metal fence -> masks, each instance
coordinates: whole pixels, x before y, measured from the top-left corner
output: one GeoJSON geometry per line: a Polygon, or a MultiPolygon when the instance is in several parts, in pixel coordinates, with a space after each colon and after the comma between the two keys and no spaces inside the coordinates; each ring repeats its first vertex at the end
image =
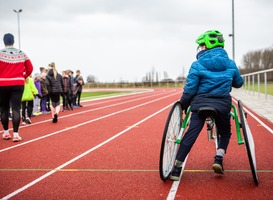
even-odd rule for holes
{"type": "Polygon", "coordinates": [[[266,69],[268,70],[264,70],[256,72],[245,74],[242,75],[245,81],[244,86],[245,91],[249,94],[255,95],[257,94],[259,98],[261,95],[261,93],[264,94],[264,97],[267,101],[268,95],[268,85],[269,83],[273,84],[272,79],[270,83],[268,77],[273,77],[272,76],[273,72],[273,69],[266,69]],[[270,76],[269,75],[270,73],[270,76]]]}

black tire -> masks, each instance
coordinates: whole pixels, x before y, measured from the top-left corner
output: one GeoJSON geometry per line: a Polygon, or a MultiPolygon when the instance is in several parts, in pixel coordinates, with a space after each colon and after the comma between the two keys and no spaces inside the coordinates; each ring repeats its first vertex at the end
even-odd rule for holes
{"type": "Polygon", "coordinates": [[[239,99],[238,103],[238,107],[240,115],[241,127],[242,127],[245,144],[249,161],[252,174],[255,185],[259,185],[258,178],[256,165],[255,148],[253,137],[247,122],[243,108],[243,105],[241,101],[239,99]]]}
{"type": "Polygon", "coordinates": [[[179,102],[175,102],[170,111],[166,122],[163,134],[162,139],[160,154],[160,161],[159,165],[160,177],[162,181],[166,181],[168,179],[173,167],[178,149],[179,144],[175,142],[179,133],[181,129],[182,121],[182,112],[181,103],[179,102]]]}

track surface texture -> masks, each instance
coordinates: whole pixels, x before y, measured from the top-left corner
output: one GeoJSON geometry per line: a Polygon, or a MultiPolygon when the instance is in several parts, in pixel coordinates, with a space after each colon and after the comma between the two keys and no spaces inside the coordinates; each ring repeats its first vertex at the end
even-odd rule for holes
{"type": "Polygon", "coordinates": [[[208,142],[205,127],[200,134],[188,157],[180,183],[170,181],[162,182],[159,175],[159,155],[163,130],[171,105],[181,97],[182,89],[155,89],[146,92],[83,102],[84,107],[60,113],[59,120],[56,124],[51,123],[50,115],[40,115],[32,118],[32,124],[20,127],[19,133],[24,139],[18,143],[2,140],[0,142],[0,199],[92,199],[97,200],[112,199],[148,199],[226,199],[273,199],[273,135],[264,126],[272,130],[273,124],[263,119],[256,120],[249,114],[247,119],[255,142],[257,166],[259,179],[259,186],[255,186],[251,174],[246,151],[244,145],[238,145],[233,121],[231,142],[224,160],[225,175],[215,175],[211,169],[214,160],[215,148],[212,141],[208,142]]]}

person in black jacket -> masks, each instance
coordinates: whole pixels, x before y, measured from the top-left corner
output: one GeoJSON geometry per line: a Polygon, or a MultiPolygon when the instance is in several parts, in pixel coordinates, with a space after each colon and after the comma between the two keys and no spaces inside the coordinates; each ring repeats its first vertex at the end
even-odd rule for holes
{"type": "Polygon", "coordinates": [[[58,121],[58,115],[61,109],[60,104],[60,96],[62,95],[63,91],[63,86],[64,88],[62,76],[57,72],[54,61],[49,66],[49,71],[46,77],[46,84],[49,94],[52,103],[51,110],[52,118],[52,122],[55,123],[58,121]]]}

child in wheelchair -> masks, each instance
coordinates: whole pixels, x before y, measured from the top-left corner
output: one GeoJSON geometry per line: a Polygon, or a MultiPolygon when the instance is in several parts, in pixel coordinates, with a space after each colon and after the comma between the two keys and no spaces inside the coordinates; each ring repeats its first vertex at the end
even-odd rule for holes
{"type": "Polygon", "coordinates": [[[232,87],[239,88],[243,85],[244,81],[240,74],[235,62],[229,58],[227,53],[224,49],[224,41],[223,34],[216,30],[211,30],[202,34],[197,38],[196,42],[198,45],[197,61],[193,62],[189,71],[183,93],[180,100],[182,105],[182,109],[186,111],[189,106],[191,106],[191,119],[189,127],[181,141],[177,155],[174,168],[171,174],[170,179],[175,181],[179,179],[184,161],[191,149],[203,127],[206,119],[207,118],[200,114],[200,108],[208,107],[215,109],[215,123],[217,127],[218,134],[220,135],[219,144],[212,167],[215,173],[224,174],[223,159],[228,147],[231,134],[230,114],[232,102],[230,92],[232,87]]]}

